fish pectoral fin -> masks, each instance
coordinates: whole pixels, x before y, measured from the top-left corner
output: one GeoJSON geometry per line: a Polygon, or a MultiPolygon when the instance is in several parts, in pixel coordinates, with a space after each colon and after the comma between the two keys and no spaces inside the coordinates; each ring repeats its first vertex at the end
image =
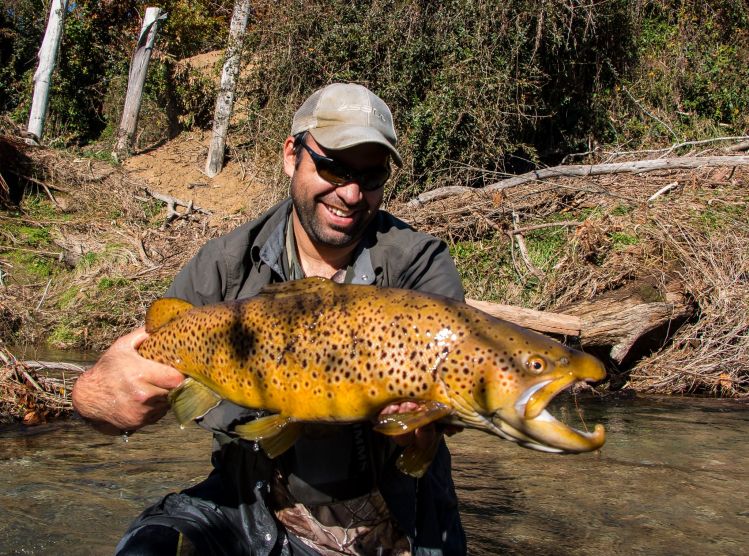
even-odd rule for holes
{"type": "Polygon", "coordinates": [[[417,448],[415,444],[406,447],[396,461],[396,467],[402,472],[413,477],[418,478],[422,477],[426,472],[435,456],[442,438],[442,434],[433,434],[429,444],[427,447],[421,446],[417,448]]]}
{"type": "Polygon", "coordinates": [[[420,409],[416,411],[377,416],[373,429],[388,436],[396,436],[404,434],[438,420],[452,413],[454,409],[442,403],[431,400],[424,402],[420,409]]]}
{"type": "Polygon", "coordinates": [[[169,392],[168,396],[168,400],[175,415],[179,423],[183,426],[189,422],[202,417],[219,404],[222,398],[208,387],[190,378],[186,378],[180,385],[169,392]]]}
{"type": "Polygon", "coordinates": [[[163,298],[157,300],[150,305],[147,311],[145,320],[146,330],[148,333],[152,333],[182,314],[194,308],[192,304],[186,301],[175,298],[163,298]]]}
{"type": "Polygon", "coordinates": [[[274,458],[286,451],[295,443],[301,433],[301,424],[293,421],[291,417],[277,414],[256,419],[234,427],[234,431],[242,438],[246,440],[258,442],[270,458],[274,458]]]}

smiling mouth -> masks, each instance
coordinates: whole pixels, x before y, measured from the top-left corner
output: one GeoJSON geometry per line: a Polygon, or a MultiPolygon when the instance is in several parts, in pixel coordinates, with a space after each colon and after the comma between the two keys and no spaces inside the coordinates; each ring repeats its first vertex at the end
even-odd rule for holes
{"type": "Polygon", "coordinates": [[[325,208],[333,215],[340,218],[351,218],[355,214],[355,210],[351,210],[341,209],[324,203],[325,208]]]}

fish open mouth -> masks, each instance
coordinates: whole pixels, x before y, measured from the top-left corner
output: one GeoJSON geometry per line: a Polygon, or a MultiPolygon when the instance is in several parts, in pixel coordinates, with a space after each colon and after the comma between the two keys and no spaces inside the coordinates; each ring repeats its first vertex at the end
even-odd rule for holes
{"type": "MultiPolygon", "coordinates": [[[[499,412],[493,416],[492,421],[495,426],[523,446],[540,451],[560,453],[578,453],[592,451],[601,447],[605,441],[605,433],[603,425],[597,424],[592,432],[581,431],[573,428],[557,420],[546,408],[554,397],[574,384],[581,381],[573,372],[557,378],[545,380],[530,387],[519,397],[512,409],[507,412],[499,412]]],[[[596,376],[584,380],[595,380],[596,376]]]]}

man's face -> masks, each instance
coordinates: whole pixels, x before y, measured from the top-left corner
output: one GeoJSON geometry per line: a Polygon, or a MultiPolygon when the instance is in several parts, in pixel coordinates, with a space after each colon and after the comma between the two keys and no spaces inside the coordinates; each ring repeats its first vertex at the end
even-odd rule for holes
{"type": "MultiPolygon", "coordinates": [[[[329,247],[346,247],[359,240],[367,226],[375,216],[383,198],[384,187],[371,191],[363,191],[355,181],[335,186],[320,176],[309,153],[302,148],[297,162],[293,153],[293,138],[288,138],[284,147],[286,173],[292,178],[290,192],[295,212],[304,230],[314,244],[329,247]]],[[[326,151],[315,142],[311,135],[307,133],[305,143],[317,153],[333,159],[355,172],[380,169],[389,162],[386,148],[376,144],[365,144],[338,151],[326,151]]]]}

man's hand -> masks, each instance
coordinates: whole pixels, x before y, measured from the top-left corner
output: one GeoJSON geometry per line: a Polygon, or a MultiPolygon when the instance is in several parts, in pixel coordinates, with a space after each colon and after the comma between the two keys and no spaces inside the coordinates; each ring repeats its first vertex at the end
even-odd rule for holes
{"type": "Polygon", "coordinates": [[[131,432],[159,420],[168,411],[167,393],[184,381],[184,375],[173,368],[144,358],[138,354],[137,349],[148,336],[145,329],[141,327],[115,341],[93,366],[79,377],[72,392],[73,405],[77,412],[101,432],[108,434],[121,434],[125,431],[131,432]]]}

